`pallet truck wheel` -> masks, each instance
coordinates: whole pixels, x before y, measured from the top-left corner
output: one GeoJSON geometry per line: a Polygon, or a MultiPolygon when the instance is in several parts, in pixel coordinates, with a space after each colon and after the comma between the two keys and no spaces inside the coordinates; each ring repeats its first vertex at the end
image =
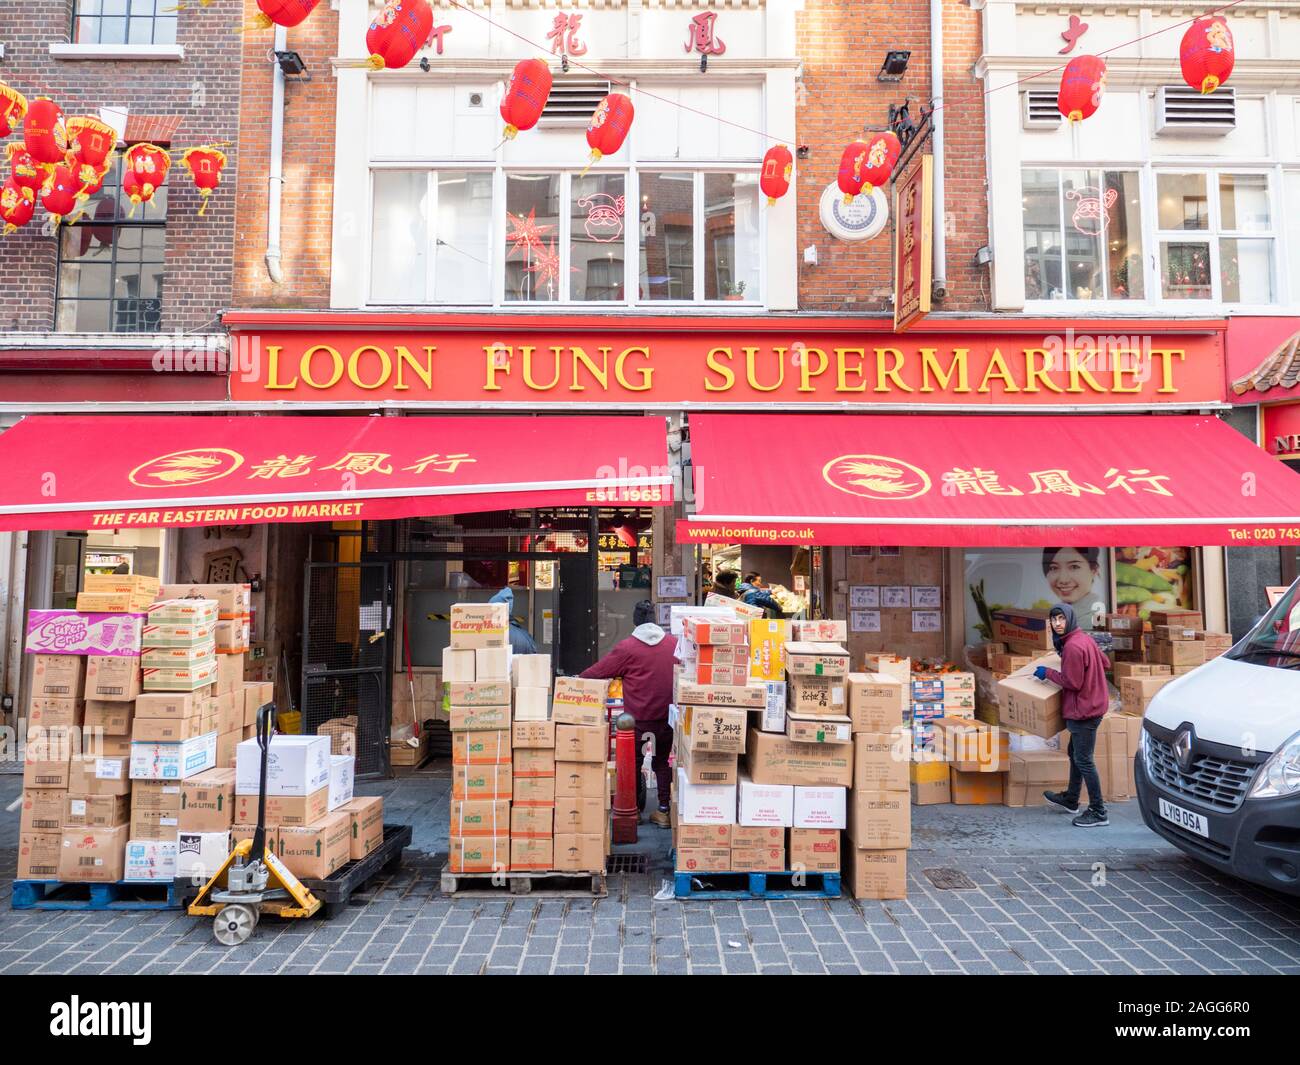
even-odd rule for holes
{"type": "Polygon", "coordinates": [[[258,913],[254,907],[241,904],[232,904],[223,907],[214,918],[214,936],[218,942],[225,946],[236,946],[245,942],[250,938],[258,920],[258,913]]]}

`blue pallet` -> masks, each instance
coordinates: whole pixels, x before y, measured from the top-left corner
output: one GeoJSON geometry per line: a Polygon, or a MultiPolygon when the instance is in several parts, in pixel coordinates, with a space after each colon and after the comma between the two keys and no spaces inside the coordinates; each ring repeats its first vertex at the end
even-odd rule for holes
{"type": "Polygon", "coordinates": [[[183,908],[183,903],[174,881],[139,882],[69,883],[53,880],[14,880],[11,900],[11,909],[103,911],[110,910],[137,911],[151,911],[183,908]]]}
{"type": "Polygon", "coordinates": [[[764,899],[837,898],[841,896],[841,877],[840,873],[750,872],[726,873],[696,873],[679,871],[674,873],[674,896],[680,899],[764,899]],[[804,879],[805,885],[800,887],[793,884],[793,878],[797,875],[804,879]],[[702,887],[692,886],[692,880],[701,881],[702,887]]]}

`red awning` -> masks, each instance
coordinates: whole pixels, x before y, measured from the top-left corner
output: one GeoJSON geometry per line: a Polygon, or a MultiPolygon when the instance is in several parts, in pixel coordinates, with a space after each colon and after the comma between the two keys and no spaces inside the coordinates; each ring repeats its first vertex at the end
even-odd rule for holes
{"type": "Polygon", "coordinates": [[[672,501],[663,419],[647,417],[339,417],[65,416],[30,416],[0,436],[0,529],[76,529],[261,523],[282,521],[371,520],[525,507],[600,505],[664,505],[672,501]]]}
{"type": "Polygon", "coordinates": [[[721,415],[690,417],[691,460],[695,471],[696,515],[677,524],[679,541],[977,547],[1005,546],[1246,545],[1300,545],[1300,477],[1214,417],[1129,415],[721,415]]]}

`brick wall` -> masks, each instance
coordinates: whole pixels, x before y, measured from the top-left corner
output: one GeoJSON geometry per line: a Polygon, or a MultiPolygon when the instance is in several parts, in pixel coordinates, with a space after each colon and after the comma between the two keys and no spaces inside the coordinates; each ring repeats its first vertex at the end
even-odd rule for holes
{"type": "MultiPolygon", "coordinates": [[[[831,237],[819,222],[819,201],[824,187],[835,180],[842,148],[868,130],[887,126],[889,105],[910,98],[913,119],[930,99],[929,0],[896,0],[887,7],[866,8],[854,0],[811,0],[797,20],[798,52],[803,61],[803,93],[797,110],[798,140],[810,148],[808,159],[797,161],[799,205],[799,249],[816,244],[820,263],[811,267],[800,262],[800,308],[807,310],[853,313],[889,312],[892,283],[890,229],[868,242],[843,242],[831,237]],[[911,50],[907,71],[900,83],[877,83],[876,76],[890,49],[911,50]]],[[[987,288],[971,261],[976,250],[986,242],[983,101],[970,69],[980,53],[978,14],[962,0],[945,0],[945,123],[948,298],[935,310],[968,311],[987,309],[987,288]]]]}
{"type": "MultiPolygon", "coordinates": [[[[270,281],[264,258],[267,241],[267,206],[273,69],[266,56],[273,43],[272,29],[246,32],[242,57],[243,89],[240,141],[245,168],[237,199],[236,226],[241,254],[236,266],[233,304],[242,307],[328,307],[332,232],[335,111],[337,84],[328,60],[337,54],[338,14],[323,1],[302,24],[287,31],[287,47],[300,53],[312,78],[311,82],[286,81],[280,239],[282,283],[277,286],[270,281]]],[[[258,13],[253,0],[245,0],[246,17],[258,13]]]]}
{"type": "MultiPolygon", "coordinates": [[[[57,60],[49,55],[49,44],[69,41],[73,0],[33,0],[22,5],[21,17],[6,20],[0,78],[30,99],[43,95],[53,98],[67,115],[97,112],[103,106],[127,107],[132,114],[180,117],[172,149],[225,141],[228,160],[219,190],[214,194],[204,217],[197,216],[201,201],[175,149],[168,179],[169,197],[162,323],[164,330],[204,331],[229,303],[233,268],[235,206],[233,201],[240,160],[235,145],[239,104],[241,0],[215,0],[204,9],[193,3],[178,15],[177,42],[185,47],[184,61],[149,61],[57,60]]],[[[53,328],[57,264],[57,238],[40,232],[46,214],[39,204],[32,223],[0,242],[0,274],[6,281],[0,292],[0,331],[45,331],[53,328]]]]}

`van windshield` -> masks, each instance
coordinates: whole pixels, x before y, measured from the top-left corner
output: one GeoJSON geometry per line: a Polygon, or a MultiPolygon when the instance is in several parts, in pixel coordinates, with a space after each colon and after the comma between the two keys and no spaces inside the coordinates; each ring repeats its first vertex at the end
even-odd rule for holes
{"type": "Polygon", "coordinates": [[[1275,605],[1260,620],[1245,639],[1234,646],[1225,656],[1231,658],[1271,667],[1294,669],[1300,668],[1300,580],[1296,581],[1287,590],[1275,605]]]}

